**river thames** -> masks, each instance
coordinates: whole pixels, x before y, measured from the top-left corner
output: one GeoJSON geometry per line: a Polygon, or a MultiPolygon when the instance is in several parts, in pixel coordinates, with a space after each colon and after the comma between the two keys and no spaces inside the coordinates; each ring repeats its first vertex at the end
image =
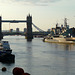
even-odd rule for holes
{"type": "Polygon", "coordinates": [[[75,45],[71,44],[61,44],[51,43],[47,43],[42,41],[43,38],[36,38],[31,41],[33,42],[27,42],[27,41],[24,36],[5,36],[3,40],[8,41],[9,41],[11,49],[12,49],[12,52],[15,56],[15,63],[8,64],[2,63],[0,61],[0,75],[13,75],[12,72],[13,68],[16,67],[20,67],[24,69],[24,71],[30,73],[32,75],[75,75],[75,45]],[[6,67],[7,69],[7,71],[6,72],[2,72],[1,69],[2,67],[6,67]]]}

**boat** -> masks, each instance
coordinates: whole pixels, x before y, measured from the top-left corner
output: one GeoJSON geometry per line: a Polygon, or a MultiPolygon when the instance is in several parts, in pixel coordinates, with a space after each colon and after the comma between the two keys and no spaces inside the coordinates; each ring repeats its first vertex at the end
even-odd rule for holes
{"type": "Polygon", "coordinates": [[[6,53],[11,54],[12,53],[12,49],[11,49],[8,41],[0,41],[0,53],[6,53]]]}
{"type": "Polygon", "coordinates": [[[53,35],[53,36],[49,34],[48,36],[44,37],[43,41],[45,42],[56,43],[57,43],[70,44],[75,44],[75,38],[73,37],[68,37],[61,35],[53,35]]]}
{"type": "Polygon", "coordinates": [[[16,61],[15,60],[15,55],[12,54],[12,49],[11,49],[8,41],[0,41],[0,62],[2,62],[6,63],[7,62],[8,63],[16,61]]]}

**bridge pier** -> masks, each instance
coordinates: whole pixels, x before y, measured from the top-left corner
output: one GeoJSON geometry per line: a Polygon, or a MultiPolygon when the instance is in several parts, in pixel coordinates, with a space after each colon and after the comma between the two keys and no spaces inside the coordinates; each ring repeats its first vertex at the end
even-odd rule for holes
{"type": "Polygon", "coordinates": [[[2,17],[0,15],[0,40],[3,39],[2,29],[2,25],[1,27],[2,23],[1,20],[2,22],[2,17]]]}
{"type": "Polygon", "coordinates": [[[27,41],[32,41],[33,37],[32,28],[32,16],[30,16],[30,13],[27,17],[27,41]]]}

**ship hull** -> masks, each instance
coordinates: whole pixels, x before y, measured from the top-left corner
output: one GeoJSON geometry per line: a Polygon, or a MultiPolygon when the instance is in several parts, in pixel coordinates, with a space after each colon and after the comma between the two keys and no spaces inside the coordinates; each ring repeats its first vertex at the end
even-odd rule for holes
{"type": "Polygon", "coordinates": [[[44,42],[54,43],[58,43],[69,44],[75,44],[75,41],[67,41],[64,39],[60,40],[54,39],[46,39],[45,37],[44,42]]]}

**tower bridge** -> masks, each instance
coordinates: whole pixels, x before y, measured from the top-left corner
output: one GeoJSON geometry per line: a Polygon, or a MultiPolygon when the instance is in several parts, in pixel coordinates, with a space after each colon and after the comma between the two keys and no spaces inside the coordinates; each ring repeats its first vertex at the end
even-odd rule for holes
{"type": "Polygon", "coordinates": [[[33,39],[32,26],[33,25],[37,30],[42,31],[44,30],[42,30],[32,23],[32,16],[29,15],[31,14],[29,14],[26,19],[27,20],[2,20],[2,17],[0,15],[0,40],[3,39],[2,28],[2,23],[26,23],[27,25],[27,35],[26,36],[28,41],[31,41],[33,39]]]}
{"type": "Polygon", "coordinates": [[[0,15],[0,40],[3,39],[2,28],[2,23],[22,23],[26,22],[27,26],[27,36],[26,34],[27,38],[27,41],[31,41],[33,39],[32,28],[32,16],[29,15],[31,14],[29,14],[26,19],[27,20],[2,20],[2,17],[0,15]]]}

